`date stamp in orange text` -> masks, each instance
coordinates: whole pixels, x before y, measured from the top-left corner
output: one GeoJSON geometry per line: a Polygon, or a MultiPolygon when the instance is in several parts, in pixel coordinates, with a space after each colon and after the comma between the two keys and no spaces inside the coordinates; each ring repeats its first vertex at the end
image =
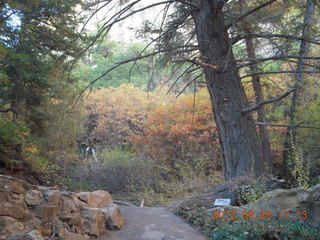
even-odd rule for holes
{"type": "Polygon", "coordinates": [[[238,219],[251,220],[255,219],[262,220],[271,219],[275,219],[298,220],[296,219],[304,220],[308,219],[308,215],[307,211],[304,210],[300,211],[290,211],[282,210],[278,211],[262,210],[243,210],[242,212],[238,212],[233,210],[227,211],[219,210],[215,210],[211,212],[211,219],[217,220],[222,219],[233,220],[238,219]]]}

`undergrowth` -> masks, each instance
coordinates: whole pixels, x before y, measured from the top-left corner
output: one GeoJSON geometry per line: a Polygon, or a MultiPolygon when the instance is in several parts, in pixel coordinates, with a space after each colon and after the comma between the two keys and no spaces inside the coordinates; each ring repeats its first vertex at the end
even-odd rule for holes
{"type": "Polygon", "coordinates": [[[320,233],[319,229],[313,228],[305,222],[301,220],[281,220],[277,219],[251,220],[238,219],[234,220],[223,219],[219,220],[213,220],[208,210],[201,208],[181,208],[176,214],[183,217],[207,235],[210,240],[320,240],[320,233]]]}

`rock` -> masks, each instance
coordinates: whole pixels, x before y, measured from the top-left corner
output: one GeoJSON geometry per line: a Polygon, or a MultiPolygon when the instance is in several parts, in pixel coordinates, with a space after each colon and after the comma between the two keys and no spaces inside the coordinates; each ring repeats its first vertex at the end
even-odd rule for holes
{"type": "Polygon", "coordinates": [[[305,189],[300,187],[287,190],[279,189],[271,191],[266,193],[260,198],[255,201],[243,206],[243,208],[257,212],[261,211],[261,210],[274,212],[273,217],[278,219],[280,216],[280,211],[288,211],[289,213],[288,218],[293,219],[299,219],[303,215],[298,215],[298,210],[302,214],[303,211],[306,211],[308,218],[314,226],[320,226],[320,185],[318,185],[309,189],[305,189]]]}
{"type": "Polygon", "coordinates": [[[21,235],[11,236],[13,237],[8,238],[8,240],[44,240],[43,236],[42,236],[38,230],[35,230],[31,231],[25,234],[21,235]]]}
{"type": "Polygon", "coordinates": [[[42,204],[44,201],[42,192],[37,190],[31,190],[27,191],[25,196],[25,200],[27,204],[27,205],[32,206],[34,206],[42,204]]]}
{"type": "Polygon", "coordinates": [[[2,177],[0,183],[0,192],[4,192],[15,193],[21,194],[25,193],[25,190],[24,185],[21,181],[11,177],[5,176],[6,177],[2,177]]]}
{"type": "Polygon", "coordinates": [[[275,211],[288,210],[298,209],[300,208],[302,203],[306,201],[310,193],[310,191],[306,189],[302,188],[296,188],[292,189],[286,190],[279,189],[265,193],[262,197],[255,201],[249,204],[244,206],[245,208],[258,209],[268,210],[271,209],[275,211]]]}
{"type": "Polygon", "coordinates": [[[112,199],[111,195],[107,192],[102,190],[97,190],[99,191],[89,192],[82,192],[78,194],[77,195],[80,200],[86,203],[88,207],[93,208],[102,208],[112,203],[112,199]]]}
{"type": "Polygon", "coordinates": [[[84,240],[89,239],[85,236],[77,233],[73,233],[66,231],[62,237],[61,239],[70,240],[84,240]]]}
{"type": "Polygon", "coordinates": [[[59,218],[62,222],[66,222],[69,226],[70,227],[70,231],[75,233],[79,233],[83,235],[85,234],[85,229],[84,222],[83,218],[79,215],[76,215],[72,216],[63,216],[59,218]]]}
{"type": "Polygon", "coordinates": [[[111,229],[120,229],[124,222],[117,205],[113,204],[112,199],[109,193],[105,191],[100,191],[81,193],[62,192],[57,189],[32,185],[20,180],[11,177],[0,175],[0,240],[8,239],[13,240],[41,240],[46,239],[85,240],[89,240],[104,236],[107,230],[106,225],[111,229]]]}
{"type": "Polygon", "coordinates": [[[19,234],[23,234],[24,232],[32,230],[32,226],[31,226],[12,217],[6,216],[0,216],[0,239],[6,239],[10,237],[11,236],[19,234]]]}
{"type": "Polygon", "coordinates": [[[44,239],[40,233],[36,230],[33,231],[27,234],[15,236],[13,236],[7,239],[8,240],[44,240],[44,239]]]}
{"type": "Polygon", "coordinates": [[[310,189],[311,192],[307,199],[305,203],[302,204],[302,205],[307,211],[309,215],[310,219],[312,219],[312,225],[318,227],[320,227],[320,185],[318,185],[311,188],[310,189]]]}
{"type": "Polygon", "coordinates": [[[100,209],[98,208],[83,208],[81,212],[81,216],[83,217],[84,221],[85,230],[89,235],[93,235],[97,237],[103,236],[106,232],[105,221],[104,215],[100,209]]]}
{"type": "Polygon", "coordinates": [[[121,216],[120,208],[115,204],[108,204],[105,209],[102,209],[103,215],[104,213],[105,221],[106,225],[108,229],[113,230],[120,230],[124,225],[124,219],[122,215],[121,216]]]}
{"type": "Polygon", "coordinates": [[[32,216],[30,211],[26,208],[25,204],[23,204],[19,205],[8,202],[1,202],[0,205],[0,216],[8,216],[24,221],[30,220],[32,216]]]}
{"type": "Polygon", "coordinates": [[[85,205],[85,204],[81,202],[78,198],[69,193],[64,193],[62,194],[61,205],[61,211],[64,215],[68,215],[73,213],[77,211],[77,210],[85,205]]]}
{"type": "Polygon", "coordinates": [[[28,238],[25,240],[44,240],[42,236],[39,231],[35,230],[32,231],[26,234],[28,238]]]}
{"type": "Polygon", "coordinates": [[[59,216],[60,211],[60,207],[56,205],[47,205],[43,204],[45,205],[37,206],[34,211],[34,212],[36,216],[37,217],[41,219],[43,220],[41,221],[48,221],[52,220],[58,216],[59,216]]]}
{"type": "Polygon", "coordinates": [[[61,195],[60,191],[57,190],[53,190],[49,188],[42,188],[43,194],[43,196],[47,204],[48,203],[50,205],[54,205],[58,206],[60,205],[61,195]]]}

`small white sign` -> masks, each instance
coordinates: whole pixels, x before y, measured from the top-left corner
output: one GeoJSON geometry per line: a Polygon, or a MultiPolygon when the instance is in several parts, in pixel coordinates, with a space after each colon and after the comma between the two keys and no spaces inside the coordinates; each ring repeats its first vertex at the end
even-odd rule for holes
{"type": "Polygon", "coordinates": [[[215,199],[214,205],[217,206],[230,206],[231,199],[215,199]]]}

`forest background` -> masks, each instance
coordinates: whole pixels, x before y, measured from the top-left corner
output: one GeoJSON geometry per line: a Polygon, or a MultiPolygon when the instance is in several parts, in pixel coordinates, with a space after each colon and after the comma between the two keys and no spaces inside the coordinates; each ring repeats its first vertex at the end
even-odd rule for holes
{"type": "MultiPolygon", "coordinates": [[[[75,1],[19,1],[2,1],[0,5],[0,111],[0,162],[1,172],[42,184],[57,185],[73,190],[107,189],[117,197],[138,202],[144,198],[147,205],[162,205],[190,194],[200,192],[223,181],[224,177],[223,169],[224,165],[219,134],[212,112],[212,102],[202,68],[192,56],[192,51],[185,51],[177,60],[175,51],[161,52],[164,42],[146,43],[160,32],[159,27],[147,21],[136,29],[136,33],[142,40],[135,43],[113,41],[107,33],[96,40],[97,32],[91,32],[81,28],[91,15],[90,11],[78,12],[92,7],[89,2],[75,1]],[[145,57],[136,62],[118,65],[130,59],[140,58],[142,53],[145,57]],[[115,71],[105,72],[116,65],[115,71]],[[180,61],[189,57],[192,61],[180,61]],[[161,51],[160,56],[153,53],[161,51]]],[[[315,5],[312,14],[311,22],[305,22],[305,15],[309,1],[279,1],[261,10],[254,12],[234,26],[238,31],[272,31],[273,35],[298,36],[303,38],[255,38],[250,41],[242,40],[233,45],[232,52],[238,62],[239,72],[248,101],[252,105],[261,101],[279,96],[286,96],[260,108],[264,112],[252,112],[256,124],[262,150],[271,149],[268,165],[269,176],[289,179],[290,186],[310,186],[320,183],[319,60],[319,6],[315,5]],[[299,71],[303,74],[303,84],[299,85],[299,96],[295,101],[291,93],[285,94],[296,84],[299,71]],[[304,36],[308,39],[307,55],[303,55],[302,70],[296,70],[301,64],[301,44],[305,43],[304,36]],[[294,122],[291,115],[293,101],[298,102],[294,122]],[[256,64],[252,62],[252,54],[263,61],[256,64]],[[261,88],[259,94],[255,84],[258,80],[261,88]],[[307,36],[302,35],[308,26],[307,36]]],[[[192,18],[183,22],[183,29],[163,38],[172,49],[181,43],[190,40],[182,34],[193,28],[192,18]]],[[[228,11],[232,14],[235,10],[250,11],[265,2],[256,0],[247,5],[240,1],[231,1],[228,11]]],[[[186,10],[177,2],[167,19],[167,26],[171,28],[186,10]]],[[[197,43],[193,37],[189,45],[197,43]]]]}

